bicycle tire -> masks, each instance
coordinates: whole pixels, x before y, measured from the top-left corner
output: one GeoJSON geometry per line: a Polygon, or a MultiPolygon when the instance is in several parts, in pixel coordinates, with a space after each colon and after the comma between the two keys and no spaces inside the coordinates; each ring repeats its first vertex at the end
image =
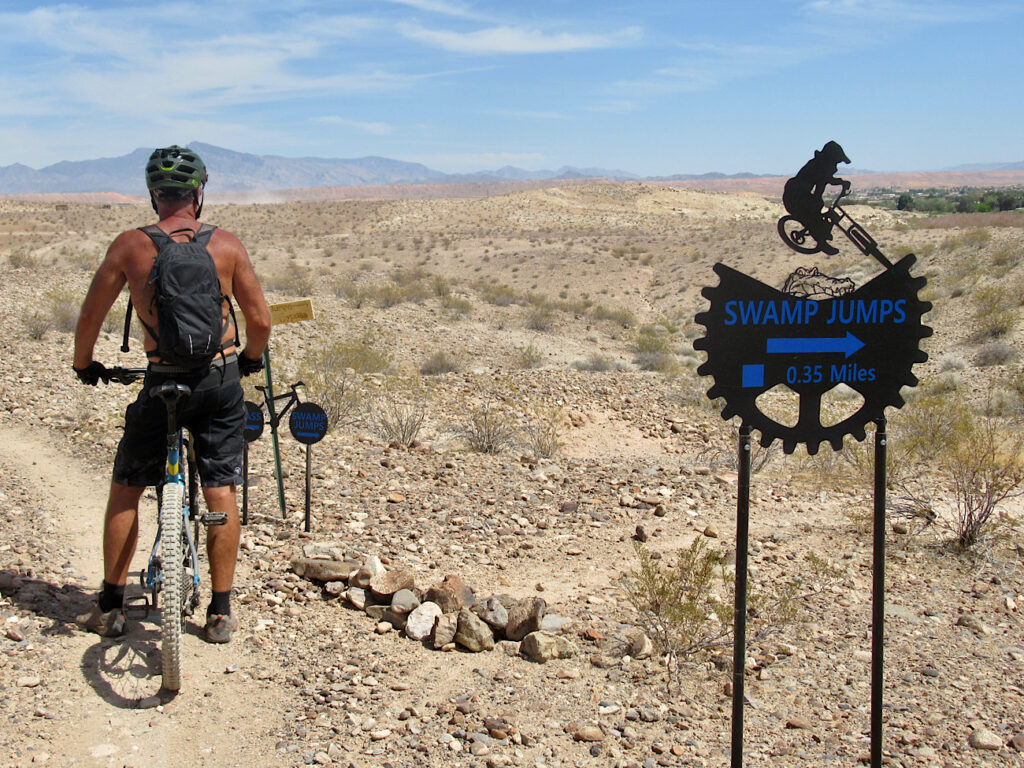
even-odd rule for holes
{"type": "Polygon", "coordinates": [[[803,223],[791,215],[785,215],[778,220],[777,228],[780,236],[787,246],[802,254],[813,254],[822,250],[819,245],[803,223]],[[799,229],[786,227],[791,224],[797,225],[799,229]]]}
{"type": "Polygon", "coordinates": [[[163,594],[160,607],[162,643],[162,676],[163,688],[176,693],[180,688],[183,664],[183,598],[184,558],[183,545],[184,539],[182,506],[183,500],[183,486],[178,483],[168,483],[163,488],[162,501],[159,512],[161,537],[160,541],[161,559],[163,566],[161,590],[163,594]]]}

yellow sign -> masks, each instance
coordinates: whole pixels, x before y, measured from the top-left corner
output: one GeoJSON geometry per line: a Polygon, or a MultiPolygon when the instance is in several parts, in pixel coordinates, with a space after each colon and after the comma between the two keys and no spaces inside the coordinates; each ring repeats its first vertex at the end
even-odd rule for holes
{"type": "Polygon", "coordinates": [[[286,323],[299,322],[314,319],[314,313],[312,300],[307,298],[300,300],[275,304],[270,306],[271,317],[272,325],[278,325],[286,323]]]}

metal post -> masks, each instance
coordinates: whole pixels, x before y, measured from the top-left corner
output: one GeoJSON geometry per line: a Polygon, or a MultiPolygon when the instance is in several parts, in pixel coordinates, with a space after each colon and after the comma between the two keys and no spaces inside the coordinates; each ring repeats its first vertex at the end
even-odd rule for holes
{"type": "Polygon", "coordinates": [[[312,445],[306,445],[305,480],[305,507],[304,530],[307,533],[311,531],[311,465],[312,445]]]}
{"type": "Polygon", "coordinates": [[[733,697],[732,718],[731,768],[743,768],[743,724],[747,591],[748,559],[751,434],[752,428],[744,423],[739,429],[736,552],[736,567],[734,609],[733,697]]]}
{"type": "Polygon", "coordinates": [[[873,570],[871,721],[870,726],[871,758],[871,768],[882,768],[882,757],[883,655],[884,637],[885,597],[886,473],[886,420],[884,416],[876,420],[874,464],[873,570]]]}
{"type": "Polygon", "coordinates": [[[243,465],[242,469],[243,473],[242,494],[242,514],[241,525],[248,526],[248,440],[243,440],[243,465]]]}
{"type": "Polygon", "coordinates": [[[266,388],[266,400],[270,418],[271,431],[279,505],[282,517],[286,518],[286,513],[278,434],[277,432],[278,420],[275,411],[271,366],[270,362],[269,347],[263,353],[266,388]]]}

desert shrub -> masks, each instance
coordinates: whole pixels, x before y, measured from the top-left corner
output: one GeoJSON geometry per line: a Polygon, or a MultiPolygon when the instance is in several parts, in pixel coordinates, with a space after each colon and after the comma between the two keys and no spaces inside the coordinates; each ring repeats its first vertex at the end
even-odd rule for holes
{"type": "Polygon", "coordinates": [[[289,261],[282,272],[263,278],[264,287],[270,290],[293,296],[308,296],[312,294],[314,286],[312,278],[308,269],[301,266],[296,261],[289,261]]]}
{"type": "Polygon", "coordinates": [[[443,350],[439,350],[434,352],[420,365],[419,370],[422,375],[434,375],[457,372],[461,369],[461,363],[457,355],[443,350]]]}
{"type": "Polygon", "coordinates": [[[527,316],[525,324],[528,329],[536,331],[549,331],[553,325],[554,319],[554,313],[550,307],[542,305],[538,305],[531,308],[527,316]]]}
{"type": "Polygon", "coordinates": [[[975,356],[975,364],[980,367],[987,367],[995,365],[1002,365],[1012,362],[1016,357],[1016,351],[1010,344],[1003,342],[992,342],[982,346],[977,352],[975,356]]]}
{"type": "Polygon", "coordinates": [[[532,341],[527,345],[516,348],[513,357],[514,366],[520,369],[532,369],[538,367],[541,363],[543,359],[543,354],[532,341]]]}
{"type": "Polygon", "coordinates": [[[486,283],[477,287],[482,299],[486,302],[496,306],[508,306],[520,300],[512,287],[503,284],[495,283],[486,283]]]}
{"type": "Polygon", "coordinates": [[[973,317],[978,329],[978,335],[983,338],[996,338],[1004,336],[1013,329],[1017,321],[1017,314],[1016,301],[1011,299],[1010,292],[1001,284],[990,284],[977,289],[972,296],[974,307],[973,317]]]}
{"type": "Polygon", "coordinates": [[[434,275],[430,281],[430,286],[432,291],[435,296],[442,299],[446,299],[451,296],[452,290],[452,281],[440,275],[434,275]]]}
{"type": "Polygon", "coordinates": [[[76,327],[82,298],[71,289],[66,287],[55,287],[44,293],[44,312],[48,313],[51,319],[53,328],[58,331],[65,332],[74,332],[76,327]]]}
{"type": "Polygon", "coordinates": [[[682,665],[686,657],[713,648],[727,645],[731,633],[732,607],[715,594],[714,588],[719,585],[728,590],[728,583],[721,565],[723,556],[708,549],[703,537],[696,537],[689,548],[679,551],[675,566],[663,566],[639,543],[634,545],[639,565],[620,582],[638,615],[640,627],[650,638],[664,658],[669,672],[669,687],[680,690],[682,665]]]}
{"type": "Polygon", "coordinates": [[[596,321],[601,321],[608,320],[624,327],[633,327],[636,323],[636,319],[634,314],[630,310],[623,308],[610,308],[600,304],[592,306],[589,311],[590,317],[596,321]]]}
{"type": "Polygon", "coordinates": [[[618,371],[623,370],[623,366],[610,356],[597,353],[592,353],[584,360],[573,361],[572,365],[576,370],[592,372],[599,372],[618,371]]]}
{"type": "Polygon", "coordinates": [[[321,347],[312,348],[307,352],[300,365],[300,375],[312,399],[324,408],[332,427],[353,424],[361,418],[362,404],[362,374],[387,372],[390,367],[390,359],[386,352],[378,349],[376,336],[370,330],[359,337],[336,341],[321,347]]]}
{"type": "Polygon", "coordinates": [[[664,329],[657,326],[643,326],[639,331],[634,339],[635,353],[634,362],[641,370],[665,372],[670,372],[678,369],[678,361],[673,351],[670,335],[664,329]]]}
{"type": "Polygon", "coordinates": [[[472,451],[487,454],[498,454],[514,445],[517,434],[517,429],[513,415],[507,408],[490,399],[488,399],[479,404],[469,407],[466,411],[463,423],[458,433],[472,451]]]}
{"type": "Polygon", "coordinates": [[[540,458],[551,458],[557,455],[564,446],[560,438],[564,421],[562,409],[558,407],[535,407],[529,412],[523,433],[526,448],[531,455],[540,458]]]}
{"type": "Polygon", "coordinates": [[[472,304],[468,299],[454,296],[446,296],[442,302],[442,306],[449,311],[449,316],[455,319],[460,319],[466,317],[472,313],[472,304]]]}
{"type": "Polygon", "coordinates": [[[415,443],[425,420],[427,409],[427,404],[423,392],[415,388],[399,391],[389,388],[375,396],[365,421],[373,432],[385,441],[408,447],[415,443]]]}
{"type": "Polygon", "coordinates": [[[29,269],[38,267],[41,263],[39,258],[26,249],[11,250],[7,255],[8,264],[13,268],[24,268],[29,269]]]}
{"type": "Polygon", "coordinates": [[[33,340],[41,340],[52,326],[52,319],[47,313],[37,310],[30,313],[25,313],[23,317],[23,321],[28,337],[33,340]]]}
{"type": "Polygon", "coordinates": [[[991,412],[976,414],[961,399],[952,402],[951,429],[939,457],[940,468],[953,485],[951,526],[954,545],[960,549],[969,549],[984,539],[998,523],[997,512],[1004,501],[1024,494],[1024,436],[1018,423],[1012,429],[1001,426],[991,412]]]}

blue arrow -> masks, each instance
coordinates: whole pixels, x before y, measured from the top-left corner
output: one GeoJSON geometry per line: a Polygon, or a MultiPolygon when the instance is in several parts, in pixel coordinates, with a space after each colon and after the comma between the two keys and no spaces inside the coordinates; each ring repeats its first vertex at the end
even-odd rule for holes
{"type": "Polygon", "coordinates": [[[767,353],[771,354],[776,353],[780,354],[793,353],[802,354],[819,353],[836,353],[841,352],[847,358],[866,345],[851,333],[847,332],[845,337],[799,338],[767,338],[767,353]]]}

